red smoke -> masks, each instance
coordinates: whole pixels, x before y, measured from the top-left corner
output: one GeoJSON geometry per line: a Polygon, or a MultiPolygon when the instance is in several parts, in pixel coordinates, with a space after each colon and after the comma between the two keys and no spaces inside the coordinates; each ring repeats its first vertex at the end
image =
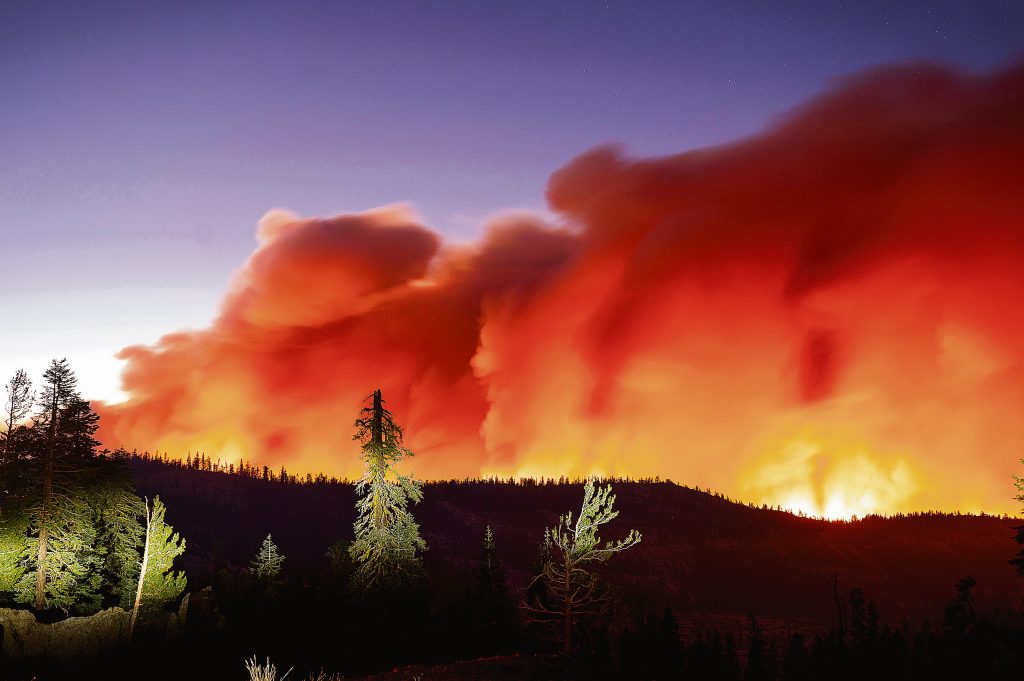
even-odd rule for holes
{"type": "Polygon", "coordinates": [[[560,225],[522,214],[497,220],[473,245],[448,245],[401,206],[329,219],[302,219],[274,210],[260,222],[260,245],[236,277],[218,319],[207,329],[168,335],[155,346],[124,349],[126,403],[103,406],[104,443],[178,453],[200,449],[218,457],[354,476],[360,467],[351,428],[363,398],[379,386],[406,430],[416,474],[431,477],[525,474],[658,475],[747,498],[829,515],[928,508],[1010,511],[1011,483],[1024,435],[1024,67],[977,78],[926,65],[869,72],[799,109],[768,132],[734,144],[645,161],[626,160],[617,149],[597,148],[553,174],[547,195],[560,225]]]}

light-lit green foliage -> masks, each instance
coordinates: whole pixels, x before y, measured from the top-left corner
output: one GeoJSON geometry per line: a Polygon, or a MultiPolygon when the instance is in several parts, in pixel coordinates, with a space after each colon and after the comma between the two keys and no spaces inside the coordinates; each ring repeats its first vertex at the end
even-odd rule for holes
{"type": "Polygon", "coordinates": [[[31,384],[20,370],[8,384],[3,444],[0,457],[0,595],[41,610],[53,608],[76,614],[92,614],[105,605],[130,606],[136,590],[143,531],[138,519],[143,503],[132,491],[130,471],[123,462],[96,454],[98,416],[76,391],[76,379],[66,360],[54,360],[45,372],[38,409],[29,420],[32,399],[31,384]],[[39,589],[40,560],[42,564],[43,586],[39,589]],[[44,551],[40,551],[40,538],[45,538],[44,551]]]}
{"type": "Polygon", "coordinates": [[[33,605],[35,598],[39,529],[47,521],[47,541],[45,607],[81,614],[92,614],[108,603],[130,607],[137,578],[139,553],[142,542],[142,528],[137,518],[143,502],[132,492],[126,473],[104,461],[81,462],[72,479],[58,478],[59,493],[54,496],[48,517],[41,514],[39,503],[13,503],[0,521],[0,592],[17,590],[16,601],[33,605]]]}
{"type": "Polygon", "coordinates": [[[260,581],[266,584],[270,584],[276,581],[280,574],[285,557],[279,553],[277,547],[268,533],[250,567],[250,572],[260,581]]]}
{"type": "Polygon", "coordinates": [[[142,500],[133,493],[126,479],[126,471],[112,465],[106,475],[89,488],[89,497],[97,527],[97,542],[104,552],[104,560],[102,572],[105,593],[110,595],[111,601],[126,609],[131,608],[138,579],[140,553],[143,547],[145,529],[138,519],[145,512],[142,500]]]}
{"type": "Polygon", "coordinates": [[[150,511],[147,526],[145,554],[146,560],[145,572],[141,575],[140,606],[140,616],[145,617],[159,612],[169,603],[177,599],[185,589],[187,582],[184,574],[172,571],[174,559],[185,551],[185,541],[165,521],[165,506],[157,496],[150,511]]]}
{"type": "Polygon", "coordinates": [[[641,535],[635,530],[630,530],[625,539],[607,542],[602,546],[598,533],[599,527],[618,517],[618,511],[613,510],[615,497],[611,492],[611,485],[596,488],[592,480],[587,479],[584,489],[584,498],[580,514],[575,519],[572,513],[560,516],[559,523],[546,531],[544,551],[551,551],[541,572],[533,581],[543,581],[543,589],[534,591],[534,597],[524,604],[528,616],[536,622],[559,622],[562,626],[561,637],[564,654],[572,652],[573,628],[580,619],[601,614],[608,597],[603,582],[589,568],[608,561],[611,557],[636,545],[641,541],[641,535]]]}
{"type": "MultiPolygon", "coordinates": [[[[125,592],[135,583],[133,570],[141,531],[136,517],[139,501],[132,492],[128,469],[96,454],[98,417],[89,404],[78,395],[76,378],[66,360],[53,360],[45,372],[38,409],[29,422],[20,424],[12,447],[5,450],[5,479],[11,484],[4,490],[10,509],[28,520],[20,551],[22,572],[15,583],[15,600],[40,610],[56,608],[68,613],[91,614],[101,608],[104,600],[126,604],[125,592]]],[[[11,422],[27,413],[24,405],[15,410],[9,401],[7,419],[11,422]]],[[[10,539],[13,543],[17,531],[12,528],[10,539]]],[[[24,399],[27,388],[23,387],[19,390],[24,399]]],[[[9,387],[18,382],[18,374],[9,387]]],[[[12,445],[9,437],[4,445],[12,445]]]]}
{"type": "Polygon", "coordinates": [[[16,585],[25,573],[23,562],[29,522],[28,517],[17,509],[5,509],[4,515],[0,519],[0,597],[12,594],[16,585]]]}
{"type": "Polygon", "coordinates": [[[428,548],[419,534],[419,527],[408,508],[409,503],[419,503],[423,498],[422,483],[412,477],[398,474],[394,468],[405,458],[414,454],[402,445],[402,429],[395,423],[390,412],[384,408],[379,389],[372,395],[372,404],[361,411],[361,417],[355,423],[358,433],[353,437],[363,443],[364,474],[356,485],[358,517],[354,525],[355,539],[348,549],[355,566],[351,585],[356,592],[365,592],[384,587],[394,588],[413,583],[422,576],[421,558],[417,554],[428,548]]]}
{"type": "Polygon", "coordinates": [[[45,559],[46,579],[44,596],[46,609],[56,608],[66,613],[89,614],[99,611],[102,599],[101,588],[102,578],[103,550],[96,542],[96,528],[91,510],[81,494],[56,496],[47,515],[35,514],[32,527],[33,535],[26,540],[23,556],[28,567],[15,586],[15,598],[19,603],[33,604],[36,598],[37,556],[40,529],[44,522],[48,532],[48,547],[45,559]]]}
{"type": "Polygon", "coordinates": [[[600,539],[597,534],[600,525],[606,524],[617,517],[619,513],[613,509],[616,496],[611,494],[611,484],[601,488],[596,488],[593,481],[588,479],[585,484],[583,505],[578,518],[574,523],[572,511],[562,516],[555,528],[547,530],[551,543],[562,561],[574,566],[581,566],[587,563],[605,562],[613,555],[629,548],[640,542],[642,536],[635,530],[631,530],[625,539],[606,542],[604,547],[600,547],[600,539]]]}

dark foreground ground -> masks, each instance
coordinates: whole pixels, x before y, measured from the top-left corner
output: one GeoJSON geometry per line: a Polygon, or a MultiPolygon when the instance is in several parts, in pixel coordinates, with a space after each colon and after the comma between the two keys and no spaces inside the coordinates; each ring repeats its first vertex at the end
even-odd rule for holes
{"type": "Polygon", "coordinates": [[[506,572],[510,603],[517,605],[534,568],[541,533],[563,513],[580,506],[581,484],[432,483],[415,513],[430,548],[425,557],[429,581],[416,595],[384,606],[353,602],[346,594],[346,576],[324,556],[331,544],[350,539],[355,497],[351,485],[335,484],[295,485],[135,460],[137,492],[166,502],[168,520],[189,542],[183,565],[192,595],[188,628],[177,641],[145,638],[133,647],[101,658],[61,662],[0,660],[0,680],[119,679],[247,679],[244,659],[269,657],[291,681],[317,680],[316,671],[367,681],[693,679],[785,681],[814,679],[1015,678],[1024,666],[1024,581],[1008,563],[1020,548],[1013,540],[1016,521],[988,516],[928,514],[832,523],[735,503],[718,496],[666,482],[614,482],[620,515],[602,535],[615,539],[634,527],[643,533],[643,543],[612,561],[603,575],[618,594],[609,613],[579,635],[583,645],[571,661],[558,656],[546,630],[517,621],[497,635],[481,626],[473,595],[484,527],[491,525],[506,572]],[[269,531],[286,557],[281,584],[269,591],[256,586],[245,568],[269,531]],[[978,584],[958,603],[953,584],[970,574],[978,584]]]}

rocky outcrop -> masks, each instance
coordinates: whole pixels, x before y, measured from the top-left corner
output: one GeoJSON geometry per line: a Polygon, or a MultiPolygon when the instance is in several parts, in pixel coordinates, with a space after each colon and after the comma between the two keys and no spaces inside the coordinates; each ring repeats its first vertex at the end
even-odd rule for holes
{"type": "Polygon", "coordinates": [[[127,640],[129,613],[120,608],[111,608],[87,617],[72,617],[50,624],[39,623],[31,611],[2,608],[0,612],[0,635],[2,639],[2,654],[11,658],[43,656],[54,658],[69,658],[89,656],[116,648],[127,640]]]}

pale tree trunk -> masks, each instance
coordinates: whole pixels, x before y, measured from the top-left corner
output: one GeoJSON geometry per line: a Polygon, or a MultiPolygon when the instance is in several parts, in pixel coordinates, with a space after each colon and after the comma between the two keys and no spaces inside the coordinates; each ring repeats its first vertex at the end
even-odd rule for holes
{"type": "Polygon", "coordinates": [[[140,608],[144,582],[148,565],[151,523],[151,514],[148,505],[148,499],[145,500],[146,510],[146,523],[145,542],[136,595],[130,620],[128,637],[130,641],[133,636],[140,608]]]}

